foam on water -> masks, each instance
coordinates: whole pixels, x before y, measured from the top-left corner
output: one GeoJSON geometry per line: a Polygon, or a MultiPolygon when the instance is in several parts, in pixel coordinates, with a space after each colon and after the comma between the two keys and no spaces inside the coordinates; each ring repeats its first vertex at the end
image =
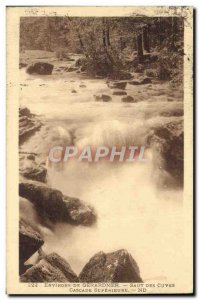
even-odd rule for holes
{"type": "MultiPolygon", "coordinates": [[[[49,253],[55,251],[66,259],[78,274],[85,264],[98,250],[107,252],[124,248],[128,250],[136,260],[140,268],[142,277],[147,280],[163,276],[170,282],[177,281],[180,273],[186,271],[186,263],[183,250],[183,191],[169,190],[160,191],[156,186],[154,179],[152,160],[147,162],[125,163],[112,163],[104,161],[97,164],[73,161],[66,162],[60,169],[50,166],[48,172],[48,184],[54,188],[60,189],[64,194],[77,197],[91,204],[97,213],[97,223],[91,227],[75,226],[64,224],[57,224],[52,232],[44,232],[45,238],[44,250],[49,253]]],[[[77,78],[71,83],[68,76],[57,79],[48,76],[46,80],[34,76],[32,81],[23,74],[23,81],[30,85],[22,89],[21,96],[21,104],[28,106],[32,112],[44,115],[48,125],[28,141],[24,147],[33,150],[37,146],[38,151],[47,153],[50,147],[60,142],[68,144],[72,142],[79,147],[87,145],[95,146],[102,145],[112,146],[117,145],[145,145],[147,135],[151,127],[171,121],[173,117],[168,118],[159,116],[162,111],[172,111],[177,108],[182,108],[182,103],[178,101],[170,102],[163,100],[158,102],[145,87],[142,92],[144,101],[132,104],[122,103],[120,97],[114,96],[111,103],[99,103],[94,101],[93,94],[97,92],[104,92],[111,94],[104,81],[84,79],[85,88],[79,88],[81,80],[77,78]],[[78,94],[71,94],[72,87],[78,90],[78,94]],[[35,95],[30,94],[30,90],[35,87],[35,95]]],[[[131,93],[138,95],[137,87],[131,86],[131,93]]],[[[157,85],[156,91],[162,86],[157,85]]]]}

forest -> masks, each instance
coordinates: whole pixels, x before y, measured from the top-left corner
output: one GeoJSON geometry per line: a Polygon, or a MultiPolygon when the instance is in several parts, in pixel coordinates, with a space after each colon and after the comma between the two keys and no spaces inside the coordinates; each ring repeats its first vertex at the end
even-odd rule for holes
{"type": "Polygon", "coordinates": [[[188,267],[185,261],[185,251],[179,251],[184,243],[184,208],[184,109],[183,60],[191,58],[188,53],[184,53],[184,19],[180,17],[170,17],[170,10],[167,17],[80,17],[22,17],[20,22],[19,101],[19,186],[20,206],[19,273],[21,282],[103,283],[159,283],[177,283],[183,272],[187,274],[188,267]]]}
{"type": "Polygon", "coordinates": [[[77,62],[83,68],[81,70],[96,76],[107,76],[113,79],[128,79],[128,72],[141,72],[147,68],[150,75],[161,80],[170,80],[173,82],[182,82],[183,74],[183,42],[184,26],[182,17],[96,17],[30,17],[22,17],[20,24],[20,51],[31,50],[42,50],[55,52],[57,58],[61,60],[67,57],[68,53],[77,53],[82,54],[82,59],[77,62]]]}

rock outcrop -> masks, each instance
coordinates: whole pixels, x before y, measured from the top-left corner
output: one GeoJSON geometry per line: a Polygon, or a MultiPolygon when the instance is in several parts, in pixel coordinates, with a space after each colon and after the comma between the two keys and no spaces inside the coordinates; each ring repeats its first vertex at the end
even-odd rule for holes
{"type": "Polygon", "coordinates": [[[43,184],[35,183],[23,182],[19,184],[19,195],[27,199],[33,203],[38,214],[45,223],[45,221],[50,221],[54,223],[59,222],[67,222],[71,224],[80,225],[90,225],[95,222],[96,216],[92,208],[85,204],[83,202],[76,198],[65,196],[59,191],[48,187],[43,184]]]}
{"type": "Polygon", "coordinates": [[[139,269],[137,264],[130,254],[125,250],[119,250],[114,252],[106,254],[104,252],[100,252],[94,255],[90,260],[84,267],[79,276],[80,282],[142,282],[140,275],[139,269]]]}
{"type": "Polygon", "coordinates": [[[37,118],[35,115],[31,114],[30,110],[29,109],[25,107],[21,107],[20,109],[19,107],[19,144],[21,144],[28,138],[37,131],[41,128],[42,124],[37,118]]]}
{"type": "Polygon", "coordinates": [[[170,183],[176,185],[183,185],[184,163],[184,138],[183,119],[174,121],[154,129],[148,137],[148,141],[154,152],[155,161],[156,167],[158,163],[158,168],[162,168],[171,175],[173,179],[170,183]]]}
{"type": "Polygon", "coordinates": [[[56,253],[52,253],[48,255],[43,254],[43,255],[37,264],[36,264],[30,268],[22,275],[21,274],[20,281],[23,282],[78,282],[78,278],[77,276],[73,271],[67,261],[57,254],[56,253]]]}
{"type": "Polygon", "coordinates": [[[27,66],[26,71],[29,74],[47,75],[51,75],[54,67],[53,65],[45,62],[37,62],[33,63],[27,66]]]}
{"type": "Polygon", "coordinates": [[[23,155],[19,156],[21,157],[19,169],[20,175],[28,179],[35,180],[41,182],[46,182],[47,170],[43,165],[44,164],[38,164],[35,160],[35,155],[31,154],[33,155],[23,155]]]}
{"type": "Polygon", "coordinates": [[[35,252],[39,250],[44,243],[43,239],[42,238],[38,232],[37,232],[28,224],[22,219],[21,218],[19,225],[19,271],[21,275],[24,272],[25,268],[24,264],[35,252]]]}

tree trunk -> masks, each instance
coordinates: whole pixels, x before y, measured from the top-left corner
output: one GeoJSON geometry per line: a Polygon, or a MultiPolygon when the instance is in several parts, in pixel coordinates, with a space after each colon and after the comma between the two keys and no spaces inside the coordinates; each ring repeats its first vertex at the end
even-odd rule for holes
{"type": "Polygon", "coordinates": [[[109,25],[107,25],[107,45],[109,48],[110,44],[110,34],[109,25]]]}
{"type": "Polygon", "coordinates": [[[150,53],[150,47],[149,38],[148,29],[146,26],[143,30],[143,42],[144,50],[149,53],[150,53]]]}
{"type": "Polygon", "coordinates": [[[172,50],[174,51],[176,50],[175,41],[176,43],[177,29],[177,19],[176,17],[172,17],[172,50]]]}
{"type": "Polygon", "coordinates": [[[121,36],[120,39],[120,48],[122,52],[126,47],[126,42],[121,36]]]}
{"type": "Polygon", "coordinates": [[[143,53],[142,38],[142,34],[138,34],[137,37],[137,50],[139,63],[142,63],[143,61],[143,53]]]}
{"type": "Polygon", "coordinates": [[[162,25],[162,22],[161,17],[159,17],[158,28],[159,43],[160,47],[161,46],[164,40],[163,23],[162,25]]]}
{"type": "Polygon", "coordinates": [[[106,47],[106,34],[105,25],[105,21],[103,17],[102,22],[102,36],[103,46],[106,47]]]}
{"type": "Polygon", "coordinates": [[[78,31],[78,40],[79,38],[80,45],[82,49],[83,50],[84,50],[84,46],[83,42],[81,38],[81,36],[78,31]]]}

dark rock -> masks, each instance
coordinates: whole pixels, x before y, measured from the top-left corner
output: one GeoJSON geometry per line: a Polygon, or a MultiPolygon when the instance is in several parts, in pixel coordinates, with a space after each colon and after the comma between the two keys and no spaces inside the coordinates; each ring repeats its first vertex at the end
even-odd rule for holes
{"type": "Polygon", "coordinates": [[[126,95],[128,94],[124,91],[120,90],[115,90],[114,92],[113,90],[113,95],[124,96],[122,95],[126,95]]]}
{"type": "Polygon", "coordinates": [[[77,93],[77,92],[74,88],[73,90],[72,88],[71,93],[77,93]]]}
{"type": "Polygon", "coordinates": [[[49,220],[54,223],[57,222],[66,222],[71,224],[80,225],[78,224],[86,225],[90,225],[95,222],[96,218],[95,214],[92,208],[88,206],[78,199],[76,198],[65,196],[59,191],[55,189],[50,188],[46,186],[35,182],[33,183],[23,182],[19,184],[19,195],[27,199],[33,203],[38,213],[42,220],[47,221],[49,220]]]}
{"type": "Polygon", "coordinates": [[[125,250],[119,250],[114,252],[106,254],[104,252],[100,252],[93,256],[90,260],[84,267],[79,276],[80,282],[142,282],[140,275],[139,268],[137,264],[130,254],[125,250]]]}
{"type": "Polygon", "coordinates": [[[110,82],[109,84],[108,82],[108,87],[112,89],[120,89],[124,90],[126,88],[127,82],[110,82]]]}
{"type": "Polygon", "coordinates": [[[146,77],[142,79],[140,83],[141,84],[151,84],[152,82],[150,78],[148,77],[146,77]]]}
{"type": "Polygon", "coordinates": [[[64,203],[71,221],[70,222],[76,225],[80,225],[79,224],[87,226],[92,224],[96,221],[96,217],[94,213],[92,208],[82,203],[79,199],[65,196],[63,197],[64,203]]]}
{"type": "Polygon", "coordinates": [[[79,87],[84,88],[87,86],[83,84],[80,84],[79,87]]]}
{"type": "Polygon", "coordinates": [[[65,71],[69,72],[73,72],[78,70],[78,67],[72,67],[72,66],[66,69],[68,70],[65,71]]]}
{"type": "Polygon", "coordinates": [[[20,174],[24,176],[25,178],[42,182],[46,182],[47,169],[43,166],[41,165],[37,165],[34,163],[32,163],[31,166],[25,167],[24,169],[20,169],[20,174]]]}
{"type": "Polygon", "coordinates": [[[27,159],[35,161],[35,155],[33,154],[29,154],[27,157],[27,159]]]}
{"type": "Polygon", "coordinates": [[[48,255],[43,255],[43,256],[38,263],[30,268],[22,275],[21,274],[20,281],[23,282],[77,282],[79,281],[77,276],[71,268],[68,262],[63,258],[57,254],[53,253],[48,255]]]}
{"type": "Polygon", "coordinates": [[[25,141],[32,135],[41,128],[42,124],[36,117],[35,115],[31,114],[30,110],[28,108],[24,107],[23,108],[19,108],[19,144],[21,144],[25,141]]]}
{"type": "Polygon", "coordinates": [[[20,107],[19,110],[19,116],[22,116],[31,117],[32,115],[30,111],[27,107],[20,107]]]}
{"type": "Polygon", "coordinates": [[[49,188],[44,185],[35,182],[34,184],[30,183],[25,183],[25,182],[19,184],[19,195],[27,199],[33,203],[40,217],[44,220],[49,220],[53,222],[63,221],[66,217],[67,212],[65,208],[65,205],[63,201],[63,196],[61,192],[57,190],[49,188]]]}
{"type": "Polygon", "coordinates": [[[108,102],[112,100],[112,98],[108,95],[104,94],[100,94],[102,95],[94,95],[95,100],[98,101],[108,102]]]}
{"type": "Polygon", "coordinates": [[[28,224],[22,219],[21,218],[19,225],[19,255],[20,275],[24,270],[24,264],[34,253],[40,249],[40,248],[44,243],[44,242],[39,233],[38,233],[28,224]]]}
{"type": "Polygon", "coordinates": [[[30,64],[32,65],[27,66],[26,72],[29,74],[35,74],[44,75],[48,75],[52,74],[52,73],[54,66],[51,64],[43,62],[38,62],[34,63],[30,64]]]}
{"type": "Polygon", "coordinates": [[[133,103],[137,102],[134,98],[134,97],[127,95],[129,96],[124,97],[123,96],[121,100],[123,101],[121,102],[133,103]]]}
{"type": "Polygon", "coordinates": [[[172,122],[171,122],[157,128],[154,128],[148,138],[148,142],[152,149],[154,153],[154,157],[155,159],[154,163],[157,169],[159,168],[164,170],[172,176],[172,180],[166,184],[173,185],[183,185],[184,165],[184,137],[183,120],[177,120],[172,122]],[[160,157],[160,159],[157,158],[160,157]]]}

